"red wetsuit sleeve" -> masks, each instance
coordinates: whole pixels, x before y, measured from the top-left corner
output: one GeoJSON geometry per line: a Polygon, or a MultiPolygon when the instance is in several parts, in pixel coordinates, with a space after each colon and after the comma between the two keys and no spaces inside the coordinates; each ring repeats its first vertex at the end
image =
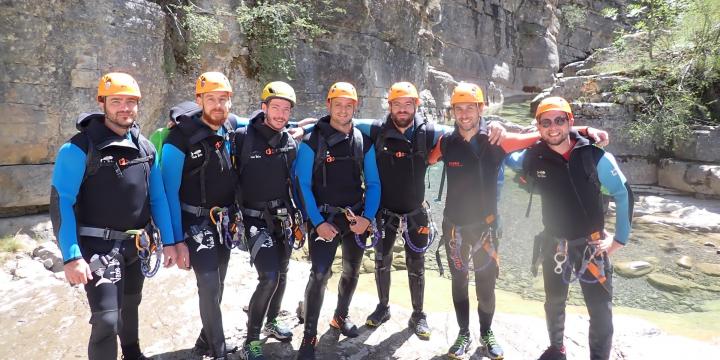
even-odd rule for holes
{"type": "Polygon", "coordinates": [[[444,135],[441,135],[437,142],[436,146],[432,149],[428,157],[428,163],[431,165],[436,163],[442,158],[441,143],[443,139],[444,135]]]}

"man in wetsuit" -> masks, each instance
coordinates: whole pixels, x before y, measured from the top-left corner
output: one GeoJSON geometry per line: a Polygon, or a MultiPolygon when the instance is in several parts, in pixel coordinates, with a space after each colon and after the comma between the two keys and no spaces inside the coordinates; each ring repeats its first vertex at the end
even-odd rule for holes
{"type": "Polygon", "coordinates": [[[376,214],[380,201],[380,188],[374,147],[370,139],[354,127],[352,121],[358,100],[356,89],[350,83],[338,82],[330,88],[327,98],[328,115],[318,120],[314,131],[305,137],[298,150],[296,173],[303,202],[312,227],[309,238],[309,251],[312,264],[310,276],[306,289],[304,306],[305,324],[304,335],[297,359],[315,359],[315,346],[317,342],[317,324],[327,281],[331,274],[331,266],[338,246],[342,245],[342,273],[338,287],[338,299],[331,326],[339,329],[344,336],[358,337],[358,330],[348,316],[349,305],[357,284],[368,229],[376,214]]]}
{"type": "MultiPolygon", "coordinates": [[[[398,232],[403,238],[413,312],[408,325],[420,339],[427,340],[430,336],[430,331],[423,308],[424,296],[424,255],[435,232],[434,225],[430,223],[429,207],[425,202],[425,177],[429,152],[442,134],[452,131],[452,127],[430,123],[417,112],[420,100],[416,87],[408,82],[398,82],[391,86],[388,93],[389,114],[384,118],[373,122],[356,121],[356,126],[373,140],[382,189],[381,206],[377,218],[378,223],[383,229],[384,237],[376,244],[375,276],[379,302],[374,312],[367,317],[367,326],[376,327],[390,319],[389,300],[393,248],[398,232]]],[[[495,131],[498,140],[505,135],[502,131],[495,131]]],[[[498,130],[503,128],[497,125],[498,130]]]]}
{"type": "Polygon", "coordinates": [[[455,119],[455,131],[442,137],[430,155],[430,164],[442,158],[447,168],[447,196],[443,224],[444,242],[452,278],[452,298],[460,331],[456,340],[449,350],[448,357],[459,358],[467,353],[470,346],[468,280],[470,271],[474,272],[481,339],[486,349],[487,356],[492,359],[502,359],[504,354],[491,329],[495,308],[495,282],[499,272],[497,247],[497,186],[498,172],[507,153],[524,148],[534,143],[538,138],[538,134],[508,134],[500,146],[491,144],[488,140],[485,122],[481,115],[484,107],[484,100],[480,87],[470,83],[461,83],[455,87],[451,99],[452,112],[455,119]]]}
{"type": "Polygon", "coordinates": [[[80,114],[77,123],[78,133],[59,148],[52,178],[50,209],[52,223],[64,260],[64,270],[67,280],[74,285],[84,284],[91,312],[91,330],[88,348],[88,359],[115,359],[117,355],[117,339],[119,335],[123,359],[147,359],[141,352],[138,339],[138,308],[145,277],[151,269],[138,256],[140,249],[136,244],[136,237],[140,245],[155,233],[154,227],[158,227],[164,247],[165,267],[171,266],[176,256],[167,202],[153,146],[140,132],[136,122],[141,94],[138,84],[130,75],[123,73],[109,73],[100,78],[96,100],[102,112],[80,114]]]}
{"type": "Polygon", "coordinates": [[[284,341],[289,341],[293,334],[285,325],[278,322],[277,317],[285,290],[289,259],[302,218],[294,198],[292,178],[292,167],[297,154],[297,144],[285,127],[289,121],[296,99],[294,89],[285,82],[275,81],[266,85],[261,96],[261,110],[252,115],[247,127],[237,130],[234,141],[236,171],[239,179],[238,198],[244,220],[244,226],[252,262],[258,273],[258,284],[250,300],[248,311],[248,333],[242,352],[242,358],[250,360],[263,359],[262,344],[259,337],[262,328],[262,334],[284,341]],[[268,321],[262,326],[265,316],[268,321]]]}
{"type": "Polygon", "coordinates": [[[544,230],[538,237],[540,253],[533,255],[542,263],[544,286],[546,294],[545,309],[550,345],[541,356],[541,360],[566,360],[565,348],[563,344],[565,311],[569,283],[575,279],[579,280],[590,318],[589,331],[590,358],[594,360],[609,360],[612,343],[613,326],[612,321],[612,269],[609,256],[626,245],[630,232],[633,204],[633,195],[625,178],[612,155],[571,129],[574,120],[570,105],[565,99],[551,96],[540,103],[536,112],[537,127],[542,137],[539,142],[521,153],[513,154],[521,164],[532,189],[540,193],[542,200],[542,217],[544,230]],[[614,199],[616,205],[615,234],[606,232],[601,188],[606,190],[614,199]]]}
{"type": "Polygon", "coordinates": [[[225,359],[227,353],[235,351],[237,347],[226,345],[220,306],[230,255],[230,248],[225,234],[220,234],[214,220],[219,213],[233,214],[237,177],[230,160],[230,133],[234,130],[228,121],[231,105],[232,88],[227,78],[220,72],[205,72],[196,80],[196,103],[202,110],[195,115],[178,117],[176,126],[171,128],[163,146],[163,154],[161,159],[163,179],[168,199],[175,240],[185,243],[177,246],[190,256],[180,256],[180,261],[188,270],[191,264],[196,276],[199,299],[200,316],[203,326],[194,349],[215,359],[225,359]]]}

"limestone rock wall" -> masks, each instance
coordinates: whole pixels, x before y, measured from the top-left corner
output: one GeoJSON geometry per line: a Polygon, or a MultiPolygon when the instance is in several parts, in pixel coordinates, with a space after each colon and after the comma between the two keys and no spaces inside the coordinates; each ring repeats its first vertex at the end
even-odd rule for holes
{"type": "MultiPolygon", "coordinates": [[[[137,78],[143,94],[139,120],[146,134],[164,122],[167,110],[174,103],[192,98],[195,77],[203,71],[216,70],[227,74],[234,86],[233,104],[235,113],[246,114],[257,108],[261,84],[247,76],[243,67],[251,56],[233,15],[239,0],[193,1],[201,8],[225,11],[218,19],[224,24],[219,44],[207,44],[201,48],[202,59],[187,66],[178,56],[183,41],[167,1],[126,0],[120,1],[51,0],[47,1],[7,1],[0,3],[0,62],[4,70],[0,76],[0,124],[4,135],[0,139],[0,215],[5,213],[3,209],[42,206],[47,204],[52,165],[58,147],[75,133],[74,121],[78,114],[99,107],[94,100],[98,78],[107,71],[125,71],[137,78]]],[[[362,98],[359,117],[380,117],[384,112],[386,90],[393,82],[401,80],[413,81],[422,91],[426,106],[423,111],[435,120],[445,117],[451,89],[458,80],[476,81],[487,91],[490,105],[502,103],[503,95],[542,89],[552,84],[559,65],[583,58],[596,47],[605,46],[618,22],[596,16],[605,5],[612,6],[623,1],[489,0],[344,0],[335,2],[347,12],[328,24],[332,34],[312,43],[301,43],[294,55],[298,65],[296,77],[290,81],[297,91],[300,103],[294,115],[298,117],[323,114],[325,92],[332,82],[346,80],[356,85],[362,98]],[[562,20],[563,7],[571,3],[588,15],[570,29],[562,20]]]]}

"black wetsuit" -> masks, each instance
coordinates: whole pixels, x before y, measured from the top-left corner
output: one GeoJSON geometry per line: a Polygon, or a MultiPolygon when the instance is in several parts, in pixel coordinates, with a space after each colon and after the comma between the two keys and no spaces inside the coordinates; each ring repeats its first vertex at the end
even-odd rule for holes
{"type": "Polygon", "coordinates": [[[297,150],[296,142],[286,131],[278,132],[264,124],[265,114],[259,111],[252,118],[248,126],[238,130],[235,139],[236,169],[238,173],[240,198],[249,250],[259,248],[251,260],[257,270],[259,282],[250,300],[248,315],[248,329],[247,342],[258,340],[264,316],[269,323],[277,317],[285,290],[292,238],[292,233],[287,226],[286,219],[292,222],[295,209],[290,181],[292,176],[291,171],[297,150]]]}
{"type": "Polygon", "coordinates": [[[125,137],[118,135],[104,125],[104,114],[82,114],[78,121],[78,127],[82,131],[61,147],[58,153],[53,175],[50,205],[52,222],[66,264],[80,258],[92,265],[100,257],[108,256],[107,264],[95,270],[85,289],[92,314],[90,320],[92,327],[88,348],[88,359],[116,358],[117,351],[117,336],[119,335],[124,359],[138,359],[141,355],[138,340],[138,312],[144,280],[134,239],[123,233],[128,230],[149,229],[151,214],[166,247],[174,244],[168,209],[160,172],[155,161],[155,149],[134,125],[125,137]],[[90,233],[99,231],[108,236],[95,236],[90,233]]]}
{"type": "Polygon", "coordinates": [[[173,226],[175,239],[179,241],[184,240],[189,249],[191,264],[196,276],[199,298],[200,315],[203,326],[198,342],[207,344],[214,357],[225,356],[226,348],[220,305],[230,256],[230,249],[224,244],[209,216],[209,210],[214,207],[233,207],[237,182],[237,177],[231,166],[230,153],[231,144],[225,125],[216,131],[204,124],[199,115],[179,119],[177,125],[170,130],[163,147],[162,164],[163,179],[167,193],[173,226]]]}
{"type": "MultiPolygon", "coordinates": [[[[481,235],[486,232],[488,225],[494,230],[497,217],[497,184],[498,172],[506,153],[501,147],[489,143],[487,133],[482,129],[468,142],[456,131],[443,137],[440,141],[443,161],[447,167],[447,196],[443,224],[443,236],[452,278],[452,296],[457,319],[461,332],[469,332],[468,271],[474,271],[481,335],[490,330],[495,309],[495,284],[499,269],[497,262],[483,246],[481,235]],[[454,242],[461,237],[462,245],[454,242]],[[453,256],[454,250],[458,250],[458,256],[453,256]]],[[[492,250],[497,251],[497,234],[490,234],[492,250]]]]}
{"type": "Polygon", "coordinates": [[[331,266],[338,246],[342,243],[343,270],[338,287],[338,298],[335,315],[343,317],[347,315],[350,302],[357,284],[363,251],[356,243],[354,234],[350,229],[347,218],[337,209],[351,207],[356,215],[371,219],[375,217],[380,201],[380,186],[375,159],[374,148],[369,138],[355,129],[348,135],[342,134],[329,125],[329,115],[318,121],[313,132],[306,136],[299,148],[296,169],[306,213],[315,228],[324,222],[332,223],[339,231],[338,235],[329,242],[315,240],[318,236],[314,228],[309,233],[309,250],[312,263],[310,278],[307,285],[305,295],[305,337],[314,337],[317,332],[317,323],[327,281],[331,274],[331,266]],[[357,151],[364,152],[362,164],[358,163],[357,151]],[[325,151],[319,149],[321,140],[325,142],[325,151]],[[358,148],[358,141],[362,141],[362,147],[358,148]],[[319,159],[315,153],[319,153],[323,156],[319,159]],[[363,177],[365,182],[363,191],[363,177]]]}

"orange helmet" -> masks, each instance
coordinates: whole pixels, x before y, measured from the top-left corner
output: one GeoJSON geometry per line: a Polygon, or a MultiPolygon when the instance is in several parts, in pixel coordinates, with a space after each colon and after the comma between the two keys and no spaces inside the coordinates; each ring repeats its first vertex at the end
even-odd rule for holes
{"type": "Polygon", "coordinates": [[[481,89],[478,85],[471,83],[464,82],[460,82],[454,89],[451,98],[451,106],[460,103],[477,103],[481,104],[484,103],[483,94],[481,89]]]}
{"type": "Polygon", "coordinates": [[[330,88],[327,96],[327,100],[329,101],[334,98],[348,98],[353,100],[356,102],[358,101],[358,97],[357,92],[355,88],[352,84],[345,82],[335,82],[330,88]]]}
{"type": "Polygon", "coordinates": [[[109,73],[102,76],[98,85],[97,100],[102,101],[104,97],[112,95],[125,95],[134,96],[140,99],[141,97],[139,86],[133,77],[125,73],[121,73],[109,73]]]}
{"type": "Polygon", "coordinates": [[[196,82],[196,88],[195,92],[197,96],[198,95],[205,93],[216,91],[224,91],[232,94],[232,88],[229,81],[225,75],[219,72],[205,72],[199,76],[196,82]]]}
{"type": "Polygon", "coordinates": [[[391,86],[388,95],[388,102],[392,101],[398,98],[407,97],[414,98],[416,102],[416,106],[420,104],[420,100],[417,89],[412,83],[408,82],[397,82],[391,86]]]}
{"type": "Polygon", "coordinates": [[[546,112],[555,110],[565,112],[568,116],[568,120],[573,121],[574,117],[571,110],[570,104],[564,99],[560,97],[548,97],[541,101],[538,106],[536,111],[535,118],[538,119],[542,114],[546,112]]]}

